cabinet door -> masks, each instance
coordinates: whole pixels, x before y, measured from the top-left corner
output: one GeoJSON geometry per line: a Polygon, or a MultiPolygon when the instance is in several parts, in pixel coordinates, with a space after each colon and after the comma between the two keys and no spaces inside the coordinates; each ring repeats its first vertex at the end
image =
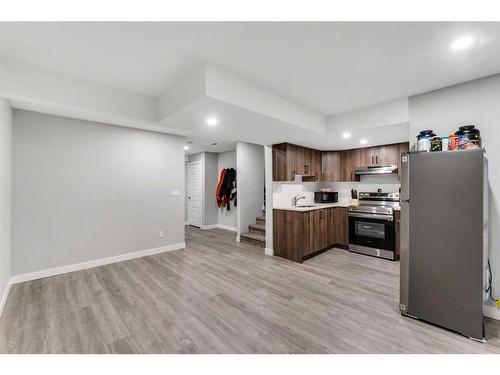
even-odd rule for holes
{"type": "Polygon", "coordinates": [[[320,210],[309,211],[310,220],[309,222],[310,228],[309,232],[310,232],[309,242],[310,244],[308,253],[303,255],[308,255],[320,249],[320,218],[319,214],[320,210]]]}
{"type": "Polygon", "coordinates": [[[344,246],[348,246],[349,242],[348,223],[348,208],[344,207],[336,207],[334,216],[335,226],[336,231],[335,232],[335,239],[337,244],[344,246]]]}
{"type": "Polygon", "coordinates": [[[273,181],[286,181],[290,178],[287,178],[286,150],[285,145],[273,145],[272,153],[273,155],[273,181]]]}
{"type": "Polygon", "coordinates": [[[354,181],[353,164],[352,151],[350,150],[344,150],[346,151],[341,151],[340,155],[341,173],[341,181],[354,181]]]}
{"type": "Polygon", "coordinates": [[[318,181],[322,180],[322,158],[321,151],[315,150],[311,150],[311,175],[314,176],[314,181],[318,181]]]}
{"type": "Polygon", "coordinates": [[[330,208],[325,211],[327,211],[326,215],[327,215],[326,225],[327,239],[327,247],[333,246],[336,242],[335,235],[335,225],[336,225],[334,216],[335,214],[335,208],[330,208]]]}
{"type": "Polygon", "coordinates": [[[286,147],[286,177],[285,181],[294,181],[296,176],[294,175],[299,174],[296,169],[296,160],[297,146],[291,144],[287,144],[286,147]]]}
{"type": "Polygon", "coordinates": [[[322,172],[321,179],[322,181],[335,182],[341,181],[340,153],[335,151],[327,151],[321,153],[322,161],[322,172]]]}
{"type": "Polygon", "coordinates": [[[323,209],[319,211],[320,219],[319,217],[320,223],[320,231],[319,244],[319,248],[320,250],[325,248],[328,247],[328,214],[329,210],[327,209],[323,209]]]}
{"type": "Polygon", "coordinates": [[[309,213],[298,212],[286,210],[273,210],[273,246],[275,255],[298,262],[302,262],[304,255],[310,253],[310,232],[309,213]]]}
{"type": "Polygon", "coordinates": [[[301,175],[307,174],[305,173],[306,157],[306,149],[300,146],[294,146],[294,155],[295,153],[294,160],[295,165],[294,169],[296,173],[296,174],[301,175]]]}
{"type": "Polygon", "coordinates": [[[365,164],[366,166],[370,166],[375,165],[375,147],[367,147],[369,148],[365,148],[365,164]]]}
{"type": "Polygon", "coordinates": [[[327,213],[328,209],[322,209],[318,210],[310,211],[310,241],[309,252],[307,255],[323,249],[327,247],[327,220],[328,222],[327,213]]]}
{"type": "Polygon", "coordinates": [[[312,153],[312,149],[300,147],[301,151],[298,152],[301,153],[303,162],[301,173],[303,175],[310,175],[312,174],[311,165],[312,153]]]}
{"type": "Polygon", "coordinates": [[[397,165],[398,161],[398,152],[399,144],[393,144],[391,145],[385,145],[376,147],[375,156],[375,165],[397,165]]]}
{"type": "Polygon", "coordinates": [[[365,161],[366,149],[364,148],[360,148],[358,149],[354,149],[353,152],[353,164],[354,168],[362,168],[366,166],[366,159],[365,161]]]}

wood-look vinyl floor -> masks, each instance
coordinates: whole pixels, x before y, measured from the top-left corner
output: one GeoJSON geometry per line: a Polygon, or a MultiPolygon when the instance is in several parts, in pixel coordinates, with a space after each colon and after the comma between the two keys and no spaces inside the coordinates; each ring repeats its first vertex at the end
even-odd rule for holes
{"type": "Polygon", "coordinates": [[[398,263],[337,250],[330,250],[301,264],[263,254],[263,249],[235,242],[233,233],[218,229],[205,231],[187,227],[187,249],[180,250],[14,285],[11,290],[0,323],[0,352],[17,353],[500,353],[500,322],[486,319],[487,344],[475,342],[459,335],[423,322],[403,317],[398,313],[398,263]]]}

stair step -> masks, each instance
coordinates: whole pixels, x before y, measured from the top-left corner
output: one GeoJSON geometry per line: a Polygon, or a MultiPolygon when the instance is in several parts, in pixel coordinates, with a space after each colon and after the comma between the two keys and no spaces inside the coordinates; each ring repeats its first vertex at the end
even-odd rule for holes
{"type": "Polygon", "coordinates": [[[265,248],[265,236],[254,233],[242,233],[240,236],[240,241],[246,243],[263,248],[265,248]]]}
{"type": "Polygon", "coordinates": [[[255,218],[257,219],[256,220],[257,224],[261,225],[265,225],[265,216],[259,216],[255,218]]]}
{"type": "Polygon", "coordinates": [[[266,229],[265,225],[253,224],[252,224],[248,226],[250,233],[260,234],[261,235],[265,235],[265,231],[266,229]]]}

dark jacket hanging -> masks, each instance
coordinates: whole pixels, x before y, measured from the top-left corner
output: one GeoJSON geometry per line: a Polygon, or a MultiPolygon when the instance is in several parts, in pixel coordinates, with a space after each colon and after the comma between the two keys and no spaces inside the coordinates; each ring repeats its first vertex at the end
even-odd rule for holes
{"type": "Polygon", "coordinates": [[[236,195],[236,170],[233,168],[228,168],[221,171],[220,178],[217,189],[216,194],[217,205],[220,207],[226,207],[227,205],[227,210],[230,210],[230,201],[234,199],[234,205],[237,206],[236,195]]]}

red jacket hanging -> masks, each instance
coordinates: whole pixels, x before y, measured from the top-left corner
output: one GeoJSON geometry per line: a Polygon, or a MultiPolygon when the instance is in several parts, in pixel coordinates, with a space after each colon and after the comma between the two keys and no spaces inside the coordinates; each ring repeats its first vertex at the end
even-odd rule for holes
{"type": "Polygon", "coordinates": [[[220,207],[222,206],[223,202],[223,197],[221,193],[222,187],[223,186],[226,169],[222,169],[221,171],[219,180],[216,191],[216,198],[217,206],[220,207]]]}

